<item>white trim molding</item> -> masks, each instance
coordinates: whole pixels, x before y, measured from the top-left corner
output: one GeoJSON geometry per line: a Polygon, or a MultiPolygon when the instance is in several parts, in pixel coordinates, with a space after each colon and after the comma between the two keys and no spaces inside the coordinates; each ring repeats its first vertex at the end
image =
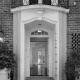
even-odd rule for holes
{"type": "Polygon", "coordinates": [[[43,10],[38,10],[37,12],[38,20],[42,20],[43,12],[43,10]]]}
{"type": "Polygon", "coordinates": [[[69,13],[69,9],[66,9],[62,7],[53,6],[45,5],[31,5],[29,6],[23,6],[11,9],[11,12],[15,13],[18,12],[25,10],[27,10],[32,9],[30,10],[35,9],[44,9],[42,10],[46,9],[50,10],[59,11],[67,13],[69,13]]]}

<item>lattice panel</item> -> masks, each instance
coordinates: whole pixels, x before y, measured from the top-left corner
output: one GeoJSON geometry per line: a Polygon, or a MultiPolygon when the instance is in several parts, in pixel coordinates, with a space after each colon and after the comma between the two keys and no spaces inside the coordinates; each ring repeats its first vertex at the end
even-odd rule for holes
{"type": "Polygon", "coordinates": [[[78,52],[80,52],[80,33],[72,33],[72,50],[78,52]]]}

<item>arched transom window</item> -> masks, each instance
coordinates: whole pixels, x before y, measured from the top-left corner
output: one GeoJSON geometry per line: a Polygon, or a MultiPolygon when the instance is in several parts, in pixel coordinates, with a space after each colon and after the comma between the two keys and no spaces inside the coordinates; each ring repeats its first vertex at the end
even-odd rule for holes
{"type": "Polygon", "coordinates": [[[41,30],[37,30],[33,32],[31,32],[31,35],[48,35],[48,32],[41,30]]]}

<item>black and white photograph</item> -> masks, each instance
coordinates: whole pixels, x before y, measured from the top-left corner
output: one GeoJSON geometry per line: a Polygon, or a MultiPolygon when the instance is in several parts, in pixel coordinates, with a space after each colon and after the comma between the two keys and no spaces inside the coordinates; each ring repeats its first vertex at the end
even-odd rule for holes
{"type": "Polygon", "coordinates": [[[80,80],[80,0],[0,0],[0,80],[80,80]]]}

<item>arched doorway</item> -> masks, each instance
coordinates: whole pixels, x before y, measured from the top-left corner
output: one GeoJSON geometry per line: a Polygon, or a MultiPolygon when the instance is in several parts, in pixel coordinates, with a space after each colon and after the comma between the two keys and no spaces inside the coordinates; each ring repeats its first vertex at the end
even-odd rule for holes
{"type": "MultiPolygon", "coordinates": [[[[45,28],[41,28],[29,29],[31,30],[27,32],[27,55],[30,57],[26,60],[26,64],[28,65],[25,65],[30,67],[27,67],[27,74],[26,72],[27,76],[48,76],[52,77],[53,75],[53,71],[52,67],[54,67],[53,64],[55,60],[55,58],[52,62],[52,58],[53,60],[52,52],[54,56],[55,55],[53,51],[53,50],[55,46],[53,45],[52,45],[55,39],[53,40],[52,34],[53,32],[47,29],[46,25],[45,28]]],[[[32,21],[32,24],[36,22],[35,20],[33,23],[32,21]]]]}

